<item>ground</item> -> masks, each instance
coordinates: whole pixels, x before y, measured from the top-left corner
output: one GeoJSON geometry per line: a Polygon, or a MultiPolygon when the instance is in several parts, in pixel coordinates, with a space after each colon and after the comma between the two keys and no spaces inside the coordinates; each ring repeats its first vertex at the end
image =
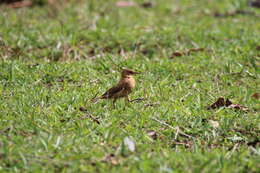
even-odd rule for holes
{"type": "Polygon", "coordinates": [[[122,7],[113,0],[104,1],[87,1],[55,3],[51,5],[27,7],[15,9],[0,5],[0,172],[167,172],[258,172],[260,168],[260,137],[259,94],[260,60],[259,56],[260,36],[259,9],[250,6],[246,0],[198,0],[194,1],[184,0],[155,0],[150,4],[145,1],[137,1],[129,7],[122,7]],[[119,79],[120,71],[124,66],[143,73],[136,76],[137,87],[130,97],[139,101],[128,103],[120,99],[114,109],[110,100],[103,100],[95,104],[91,102],[92,98],[103,93],[119,79]],[[219,97],[223,97],[248,108],[248,111],[223,107],[208,109],[219,97]]]}

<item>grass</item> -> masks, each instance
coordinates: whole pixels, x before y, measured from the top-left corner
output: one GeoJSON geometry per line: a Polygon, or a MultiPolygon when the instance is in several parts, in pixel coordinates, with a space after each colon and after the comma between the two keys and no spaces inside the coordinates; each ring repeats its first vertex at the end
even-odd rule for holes
{"type": "MultiPolygon", "coordinates": [[[[259,91],[259,50],[260,36],[259,10],[249,7],[246,0],[228,0],[214,1],[204,0],[192,1],[162,0],[154,1],[153,8],[133,7],[120,8],[115,6],[115,1],[110,0],[105,2],[91,0],[28,8],[10,9],[0,6],[0,133],[0,172],[7,172],[144,172],[258,172],[260,168],[260,157],[259,138],[260,130],[259,101],[251,96],[259,91]],[[101,101],[94,105],[90,101],[97,93],[101,94],[118,80],[121,67],[127,67],[144,73],[136,77],[138,84],[135,92],[131,94],[130,98],[146,98],[141,102],[127,104],[122,100],[118,101],[115,110],[109,101],[101,101]],[[221,96],[248,107],[251,111],[247,112],[225,108],[210,110],[206,107],[216,101],[221,96]],[[192,48],[205,48],[205,50],[177,57],[172,57],[173,52],[184,52],[192,48]],[[100,125],[80,111],[79,107],[84,107],[88,113],[99,119],[100,125]],[[135,144],[135,151],[130,151],[124,140],[128,136],[135,144]],[[247,11],[245,13],[215,17],[213,13],[230,14],[237,10],[247,11]],[[184,136],[182,132],[190,136],[184,136]]],[[[145,1],[135,1],[141,4],[145,1]]]]}

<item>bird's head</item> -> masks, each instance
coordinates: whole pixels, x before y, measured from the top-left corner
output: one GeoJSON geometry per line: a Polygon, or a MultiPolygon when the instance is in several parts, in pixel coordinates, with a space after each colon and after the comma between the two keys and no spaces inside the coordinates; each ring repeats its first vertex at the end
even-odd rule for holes
{"type": "Polygon", "coordinates": [[[132,70],[128,69],[123,69],[121,73],[122,77],[124,77],[131,76],[137,74],[141,74],[138,72],[136,72],[132,70]]]}

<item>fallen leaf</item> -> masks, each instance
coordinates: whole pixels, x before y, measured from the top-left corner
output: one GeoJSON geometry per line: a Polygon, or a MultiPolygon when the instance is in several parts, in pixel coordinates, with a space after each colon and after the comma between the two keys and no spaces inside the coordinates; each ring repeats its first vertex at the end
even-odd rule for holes
{"type": "Polygon", "coordinates": [[[65,119],[60,119],[61,124],[62,123],[68,121],[65,119]]]}
{"type": "Polygon", "coordinates": [[[259,99],[260,98],[260,94],[259,93],[255,93],[251,96],[255,99],[259,99]]]}
{"type": "Polygon", "coordinates": [[[229,99],[226,99],[225,106],[227,106],[227,107],[233,104],[232,103],[229,99]]]}
{"type": "Polygon", "coordinates": [[[232,104],[228,106],[228,108],[232,108],[244,111],[247,112],[245,111],[249,111],[249,108],[246,107],[239,104],[232,104]]]}
{"type": "Polygon", "coordinates": [[[238,15],[250,15],[257,16],[254,12],[250,11],[240,10],[234,10],[236,11],[232,11],[224,13],[216,12],[214,13],[214,17],[232,17],[238,15]]]}
{"type": "Polygon", "coordinates": [[[234,104],[228,99],[226,99],[225,106],[229,108],[233,108],[244,111],[248,111],[250,110],[246,107],[239,104],[234,104]]]}
{"type": "Polygon", "coordinates": [[[256,1],[251,1],[250,4],[250,6],[258,8],[260,8],[260,0],[254,0],[256,1]]]}
{"type": "Polygon", "coordinates": [[[145,2],[141,4],[141,7],[145,8],[149,8],[153,7],[153,3],[151,2],[145,2]]]}
{"type": "Polygon", "coordinates": [[[174,52],[171,57],[171,58],[183,56],[185,54],[182,52],[174,52]]]}
{"type": "Polygon", "coordinates": [[[227,98],[225,102],[225,99],[223,97],[219,97],[217,101],[208,107],[208,109],[214,109],[222,107],[232,108],[243,111],[249,111],[249,108],[246,107],[239,104],[234,104],[228,99],[227,98]]]}
{"type": "Polygon", "coordinates": [[[215,102],[211,105],[210,105],[209,109],[214,109],[219,108],[225,106],[225,101],[223,97],[219,97],[221,98],[218,98],[216,102],[215,102]]]}
{"type": "Polygon", "coordinates": [[[82,107],[80,107],[79,110],[83,112],[86,112],[88,110],[86,108],[82,107]]]}
{"type": "Polygon", "coordinates": [[[127,146],[128,149],[132,152],[136,151],[135,150],[135,144],[134,140],[130,137],[125,137],[124,140],[124,145],[127,146]]]}
{"type": "Polygon", "coordinates": [[[147,130],[147,135],[154,140],[156,140],[158,138],[158,134],[154,131],[153,130],[149,130],[148,132],[147,130]]]}
{"type": "Polygon", "coordinates": [[[217,128],[219,127],[219,122],[217,121],[209,120],[209,123],[212,127],[217,128]]]}
{"type": "Polygon", "coordinates": [[[136,6],[136,3],[135,2],[127,1],[118,1],[117,3],[116,1],[116,6],[119,7],[129,7],[136,6]]]}

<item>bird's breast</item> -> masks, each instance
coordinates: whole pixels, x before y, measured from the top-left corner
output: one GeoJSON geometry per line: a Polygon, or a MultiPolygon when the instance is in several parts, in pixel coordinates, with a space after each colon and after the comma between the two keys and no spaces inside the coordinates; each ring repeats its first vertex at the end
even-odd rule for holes
{"type": "Polygon", "coordinates": [[[132,77],[125,77],[127,78],[123,78],[120,82],[122,84],[126,87],[126,88],[131,90],[131,89],[135,88],[136,83],[134,78],[132,77]]]}
{"type": "Polygon", "coordinates": [[[127,79],[128,87],[131,89],[135,88],[136,83],[134,78],[132,77],[131,77],[127,79]]]}

